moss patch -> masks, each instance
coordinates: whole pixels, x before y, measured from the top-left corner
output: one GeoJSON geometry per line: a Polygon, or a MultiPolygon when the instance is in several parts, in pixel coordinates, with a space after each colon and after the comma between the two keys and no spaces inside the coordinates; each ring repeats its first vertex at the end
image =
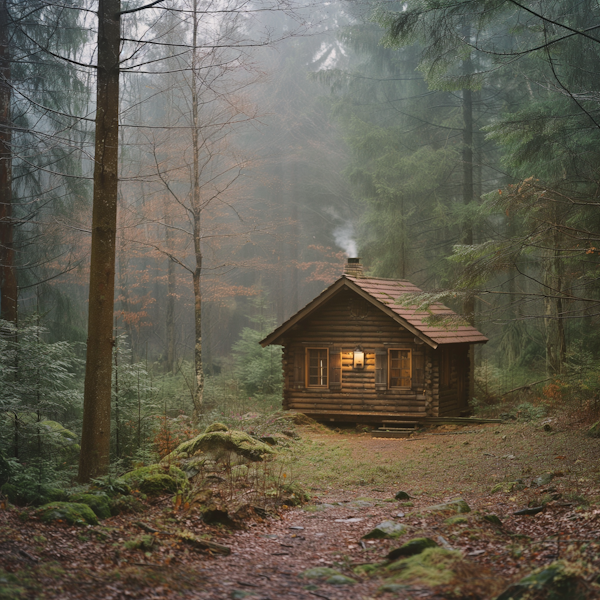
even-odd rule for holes
{"type": "Polygon", "coordinates": [[[45,505],[36,510],[35,514],[44,522],[47,523],[60,520],[72,525],[97,525],[98,521],[97,517],[90,507],[85,504],[69,502],[53,502],[45,505]]]}
{"type": "Polygon", "coordinates": [[[462,498],[458,498],[442,504],[430,506],[424,509],[429,512],[444,513],[455,513],[462,514],[470,512],[471,510],[468,504],[462,498]]]}
{"type": "Polygon", "coordinates": [[[227,432],[219,430],[201,434],[196,437],[181,444],[161,461],[162,464],[168,464],[200,455],[207,455],[216,460],[230,459],[233,454],[252,462],[261,462],[265,456],[274,454],[274,450],[268,445],[253,438],[244,432],[232,430],[227,432]]]}
{"type": "Polygon", "coordinates": [[[107,495],[100,493],[101,494],[85,493],[79,493],[81,494],[76,494],[70,497],[70,502],[84,504],[90,507],[99,519],[102,520],[110,517],[111,513],[110,500],[107,495]]]}
{"type": "Polygon", "coordinates": [[[178,468],[172,465],[166,466],[156,464],[136,469],[123,475],[122,479],[129,485],[136,488],[141,492],[150,496],[154,496],[166,493],[174,493],[187,489],[188,483],[185,473],[178,468]]]}
{"type": "Polygon", "coordinates": [[[385,569],[389,582],[405,581],[431,587],[450,583],[454,576],[453,568],[461,559],[460,553],[456,551],[450,551],[440,548],[429,548],[419,554],[394,562],[385,569]]]}
{"type": "Polygon", "coordinates": [[[398,548],[392,550],[386,557],[390,560],[395,560],[401,557],[409,557],[420,553],[429,548],[435,548],[439,546],[435,541],[427,537],[421,537],[410,540],[398,548]]]}

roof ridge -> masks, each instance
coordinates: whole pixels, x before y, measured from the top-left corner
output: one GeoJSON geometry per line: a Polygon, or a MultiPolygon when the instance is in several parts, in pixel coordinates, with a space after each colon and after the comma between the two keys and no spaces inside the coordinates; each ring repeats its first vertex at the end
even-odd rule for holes
{"type": "Polygon", "coordinates": [[[350,276],[343,274],[342,276],[349,279],[356,280],[374,279],[377,280],[393,282],[404,283],[410,283],[414,287],[418,287],[409,280],[405,279],[394,279],[378,277],[367,276],[357,277],[350,276]]]}

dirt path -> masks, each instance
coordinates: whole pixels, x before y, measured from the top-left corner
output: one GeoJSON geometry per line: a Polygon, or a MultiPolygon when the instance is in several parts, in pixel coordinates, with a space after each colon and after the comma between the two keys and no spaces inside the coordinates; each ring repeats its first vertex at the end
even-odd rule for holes
{"type": "MultiPolygon", "coordinates": [[[[382,576],[371,577],[355,570],[360,565],[382,562],[389,550],[412,538],[426,536],[456,550],[473,569],[465,575],[479,590],[472,598],[493,598],[490,591],[558,558],[587,561],[600,570],[600,494],[597,469],[600,443],[572,432],[538,439],[537,430],[516,424],[499,432],[483,427],[471,435],[429,436],[420,440],[404,442],[351,435],[310,433],[291,460],[298,477],[304,477],[314,496],[309,505],[282,511],[281,517],[251,524],[247,530],[235,532],[209,527],[183,515],[174,515],[167,501],[142,517],[146,523],[160,521],[162,527],[184,527],[231,547],[231,556],[213,557],[189,548],[173,545],[165,538],[150,552],[124,549],[124,541],[140,533],[137,516],[113,517],[98,527],[82,528],[42,524],[35,519],[20,523],[17,510],[0,512],[0,600],[39,598],[74,600],[142,598],[170,600],[176,598],[223,600],[236,598],[286,600],[323,598],[364,600],[381,595],[382,576]],[[527,483],[543,470],[549,471],[551,459],[561,466],[551,484],[490,494],[491,485],[501,476],[504,482],[519,473],[529,473],[527,483]],[[461,495],[473,509],[460,523],[448,524],[447,516],[423,511],[426,507],[461,495]],[[385,519],[406,525],[408,532],[398,540],[361,540],[362,536],[385,519]],[[357,581],[350,585],[336,585],[300,576],[312,567],[330,567],[357,581]],[[549,493],[555,496],[537,516],[515,516],[512,512],[549,493]],[[399,488],[411,492],[412,499],[406,504],[392,499],[399,488]],[[484,518],[493,513],[502,520],[501,528],[484,518]],[[346,485],[355,480],[361,484],[346,485]]],[[[405,581],[390,598],[451,598],[442,589],[405,581]]]]}

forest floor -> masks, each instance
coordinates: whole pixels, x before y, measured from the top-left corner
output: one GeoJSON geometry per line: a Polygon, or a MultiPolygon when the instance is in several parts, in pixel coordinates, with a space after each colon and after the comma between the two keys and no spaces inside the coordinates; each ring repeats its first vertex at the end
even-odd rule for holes
{"type": "Polygon", "coordinates": [[[437,598],[490,599],[534,569],[561,558],[578,567],[584,580],[591,581],[600,571],[600,439],[585,437],[585,429],[552,423],[548,432],[541,421],[434,429],[415,438],[396,440],[371,438],[370,434],[311,428],[300,429],[301,439],[282,452],[284,459],[279,468],[285,478],[301,484],[312,496],[310,503],[294,508],[283,507],[277,515],[249,520],[245,529],[232,531],[220,526],[208,526],[180,508],[176,512],[171,497],[158,498],[142,515],[121,515],[107,519],[97,526],[74,527],[63,524],[44,524],[33,517],[22,521],[21,509],[10,507],[0,510],[0,599],[48,598],[79,599],[172,598],[274,600],[300,599],[437,598]],[[421,572],[399,579],[397,573],[386,569],[385,554],[410,539],[426,536],[458,552],[449,579],[421,572]],[[213,555],[186,545],[168,533],[182,528],[231,548],[230,556],[213,555]],[[362,536],[386,519],[406,525],[407,530],[399,539],[362,540],[362,536]],[[449,520],[449,515],[426,510],[429,506],[461,496],[472,511],[449,520]],[[302,575],[312,567],[329,567],[354,580],[341,585],[302,575]],[[128,549],[128,542],[145,533],[140,523],[158,531],[144,549],[128,549]],[[537,515],[514,515],[521,508],[544,505],[537,515]],[[550,473],[552,480],[536,486],[535,478],[550,473]],[[398,491],[408,492],[410,501],[393,500],[398,491]],[[485,519],[493,513],[502,521],[500,525],[485,519]],[[500,483],[504,489],[491,492],[500,483]]]}

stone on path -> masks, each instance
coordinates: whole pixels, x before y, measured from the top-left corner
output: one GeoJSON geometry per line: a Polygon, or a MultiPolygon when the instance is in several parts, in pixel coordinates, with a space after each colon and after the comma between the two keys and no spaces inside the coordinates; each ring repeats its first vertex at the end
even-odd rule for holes
{"type": "Polygon", "coordinates": [[[419,538],[415,538],[405,543],[401,546],[390,551],[386,557],[387,559],[392,561],[402,557],[407,557],[419,554],[428,548],[438,547],[438,544],[430,538],[426,537],[421,537],[419,538]]]}
{"type": "Polygon", "coordinates": [[[407,531],[407,528],[403,525],[390,520],[386,520],[379,524],[372,530],[363,536],[362,539],[391,539],[399,537],[407,531]]]}
{"type": "Polygon", "coordinates": [[[448,502],[436,505],[431,506],[423,509],[430,512],[447,513],[455,513],[461,514],[470,512],[471,510],[469,506],[463,498],[458,498],[448,502]]]}

